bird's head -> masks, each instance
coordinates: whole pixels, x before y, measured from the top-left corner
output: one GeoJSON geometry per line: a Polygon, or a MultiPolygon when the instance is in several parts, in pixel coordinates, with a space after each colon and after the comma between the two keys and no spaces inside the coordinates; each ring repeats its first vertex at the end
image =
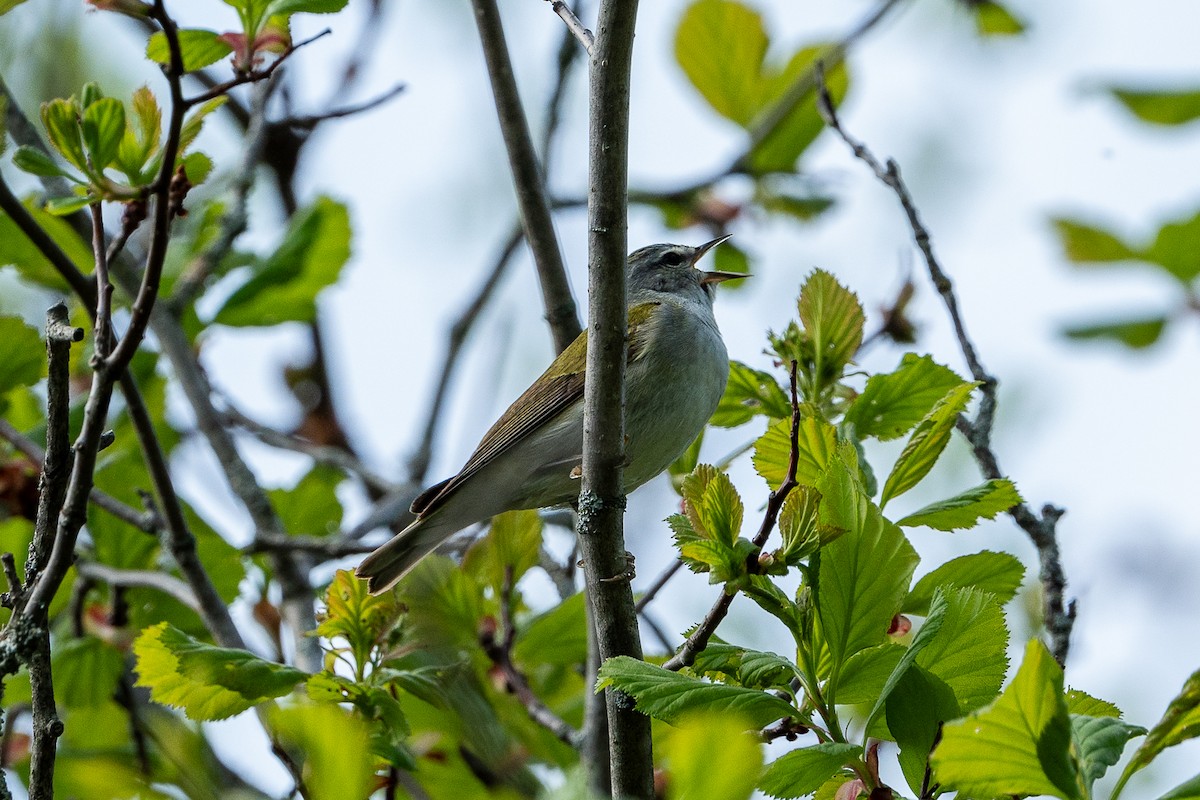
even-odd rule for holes
{"type": "Polygon", "coordinates": [[[657,244],[646,246],[632,253],[628,259],[628,290],[630,294],[648,291],[675,293],[693,291],[697,288],[711,298],[718,283],[728,280],[747,277],[747,274],[716,271],[702,271],[695,265],[709,251],[730,237],[725,235],[695,247],[678,244],[657,244]]]}

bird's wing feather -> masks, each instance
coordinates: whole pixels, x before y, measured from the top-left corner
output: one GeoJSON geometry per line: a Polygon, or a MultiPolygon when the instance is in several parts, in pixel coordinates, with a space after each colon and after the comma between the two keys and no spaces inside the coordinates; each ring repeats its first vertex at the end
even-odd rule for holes
{"type": "MultiPolygon", "coordinates": [[[[475,451],[458,474],[422,492],[413,502],[410,510],[423,516],[437,509],[466,481],[491,463],[499,456],[553,419],[582,397],[587,346],[587,333],[586,329],[557,357],[542,375],[510,406],[485,435],[475,451]]],[[[640,356],[653,330],[652,314],[659,302],[640,303],[629,310],[627,361],[634,361],[640,356]]]]}

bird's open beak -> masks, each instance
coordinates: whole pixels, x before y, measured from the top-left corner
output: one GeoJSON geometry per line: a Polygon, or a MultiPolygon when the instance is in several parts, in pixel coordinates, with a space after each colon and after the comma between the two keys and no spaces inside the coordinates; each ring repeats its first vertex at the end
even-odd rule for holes
{"type": "MultiPolygon", "coordinates": [[[[718,271],[701,271],[700,285],[715,284],[729,280],[750,277],[745,273],[738,273],[718,271]]],[[[698,246],[692,260],[693,267],[709,251],[730,238],[732,234],[727,234],[698,246]]]]}

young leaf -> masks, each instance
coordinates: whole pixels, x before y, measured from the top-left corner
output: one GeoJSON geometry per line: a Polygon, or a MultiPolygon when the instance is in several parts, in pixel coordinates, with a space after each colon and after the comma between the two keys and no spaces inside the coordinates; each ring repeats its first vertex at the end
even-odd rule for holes
{"type": "Polygon", "coordinates": [[[1124,783],[1130,776],[1150,763],[1163,750],[1200,735],[1200,670],[1196,670],[1186,681],[1180,692],[1170,703],[1163,717],[1153,727],[1126,766],[1120,782],[1124,783]]]}
{"type": "Polygon", "coordinates": [[[38,148],[22,145],[13,154],[13,165],[28,173],[39,176],[63,177],[78,183],[78,179],[71,173],[58,165],[53,158],[38,148]]]}
{"type": "Polygon", "coordinates": [[[790,418],[791,410],[790,401],[778,382],[770,373],[752,368],[738,361],[731,361],[729,378],[723,396],[709,424],[721,427],[735,427],[749,421],[756,415],[761,414],[774,419],[790,418]]]}
{"type": "Polygon", "coordinates": [[[1159,90],[1141,88],[1110,86],[1108,90],[1127,110],[1143,121],[1161,125],[1181,125],[1200,118],[1200,89],[1191,89],[1187,88],[1159,90]]]}
{"type": "Polygon", "coordinates": [[[1008,634],[1002,611],[993,596],[977,589],[949,588],[944,590],[946,601],[946,611],[937,635],[917,654],[916,663],[948,686],[958,704],[958,714],[973,711],[992,701],[999,691],[1008,667],[1008,634]]]}
{"type": "Polygon", "coordinates": [[[1020,503],[1021,498],[1013,483],[1007,479],[993,479],[948,499],[928,505],[900,520],[896,524],[909,527],[924,526],[944,531],[949,531],[974,527],[981,518],[992,519],[998,514],[1020,503]]]}
{"type": "Polygon", "coordinates": [[[704,436],[703,429],[689,447],[667,467],[673,490],[682,495],[683,480],[699,465],[699,456],[704,436]]]}
{"type": "Polygon", "coordinates": [[[873,437],[883,440],[890,440],[902,435],[916,425],[949,390],[962,383],[962,379],[948,368],[938,364],[929,357],[908,353],[903,358],[897,369],[890,373],[872,375],[867,381],[863,392],[851,403],[844,416],[844,424],[852,424],[858,439],[873,437]]]}
{"type": "Polygon", "coordinates": [[[306,673],[284,665],[264,660],[247,651],[217,647],[200,642],[164,622],[143,630],[133,645],[138,676],[137,685],[150,688],[152,700],[182,709],[190,720],[205,721],[223,719],[242,712],[266,700],[287,694],[295,685],[308,677],[306,673]]]}
{"type": "Polygon", "coordinates": [[[76,104],[70,100],[56,99],[41,105],[41,116],[49,138],[52,144],[67,161],[81,171],[87,172],[87,163],[83,148],[83,142],[80,131],[79,110],[76,104]]]}
{"type": "Polygon", "coordinates": [[[1119,718],[1123,715],[1118,707],[1110,702],[1093,697],[1080,690],[1068,689],[1066,695],[1068,712],[1073,715],[1097,717],[1110,717],[1119,718]]]}
{"type": "Polygon", "coordinates": [[[1129,739],[1146,734],[1146,729],[1139,726],[1130,725],[1116,718],[1106,716],[1096,717],[1071,715],[1072,731],[1080,762],[1080,770],[1089,794],[1095,781],[1102,777],[1109,768],[1118,762],[1129,739]]]}
{"type": "Polygon", "coordinates": [[[1139,259],[1136,250],[1115,234],[1102,228],[1074,219],[1059,217],[1050,220],[1057,233],[1067,259],[1075,263],[1105,263],[1129,261],[1139,259]]]}
{"type": "Polygon", "coordinates": [[[543,525],[536,509],[506,512],[494,518],[488,534],[475,542],[464,556],[463,569],[483,583],[491,586],[498,597],[511,571],[511,581],[514,586],[527,571],[538,564],[542,540],[543,525]]]}
{"type": "Polygon", "coordinates": [[[1024,576],[1024,568],[1019,559],[1007,553],[982,551],[952,559],[923,576],[910,590],[902,607],[902,612],[920,615],[928,613],[929,604],[937,588],[978,588],[993,595],[997,603],[1001,605],[1011,600],[1020,586],[1024,576]]]}
{"type": "Polygon", "coordinates": [[[783,544],[776,556],[788,566],[795,566],[816,551],[822,542],[819,519],[820,494],[815,488],[808,486],[799,486],[788,494],[779,513],[778,522],[783,544]]]}
{"type": "Polygon", "coordinates": [[[334,13],[342,10],[347,4],[348,0],[272,0],[266,7],[265,16],[271,16],[283,14],[303,13],[334,13]]]}
{"type": "MultiPolygon", "coordinates": [[[[798,484],[812,486],[816,484],[824,473],[836,448],[836,432],[832,425],[814,417],[803,417],[797,430],[798,452],[796,479],[798,484]]],[[[791,455],[790,431],[791,417],[774,422],[756,442],[752,459],[756,471],[773,490],[778,488],[786,478],[791,455]]]]}
{"type": "Polygon", "coordinates": [[[314,633],[328,639],[340,638],[345,640],[354,658],[354,664],[361,672],[365,665],[371,662],[372,650],[392,627],[399,614],[395,599],[391,594],[372,596],[367,588],[367,582],[357,578],[348,570],[338,570],[329,586],[325,600],[326,608],[314,633]]]}
{"type": "Polygon", "coordinates": [[[46,350],[37,329],[24,323],[19,317],[0,316],[0,395],[20,386],[30,386],[38,382],[46,372],[46,350]]]}
{"type": "Polygon", "coordinates": [[[976,25],[978,33],[983,36],[1014,36],[1023,33],[1026,27],[1012,12],[1005,7],[990,0],[985,0],[972,6],[976,19],[976,25]]]}
{"type": "Polygon", "coordinates": [[[192,111],[185,119],[181,129],[179,151],[182,154],[188,149],[198,136],[202,129],[207,116],[225,104],[229,99],[225,96],[220,96],[207,101],[192,111]]]}
{"type": "Polygon", "coordinates": [[[798,313],[813,352],[815,374],[822,385],[828,385],[839,379],[845,366],[849,363],[861,345],[863,337],[864,313],[856,295],[842,285],[827,271],[816,269],[808,278],[802,287],[798,303],[798,313]]]}
{"type": "Polygon", "coordinates": [[[917,426],[897,460],[885,483],[880,502],[881,508],[891,499],[909,490],[927,475],[948,442],[956,420],[967,404],[971,394],[979,382],[965,382],[947,392],[917,426]]]}
{"type": "Polygon", "coordinates": [[[672,798],[704,798],[708,800],[749,800],[757,783],[762,763],[762,743],[747,731],[752,725],[735,715],[719,714],[698,714],[683,721],[679,727],[667,732],[662,750],[668,765],[672,798]]]}
{"type": "Polygon", "coordinates": [[[922,795],[922,787],[925,783],[929,756],[944,722],[959,716],[958,707],[952,692],[946,684],[917,664],[913,664],[902,676],[888,698],[886,704],[887,732],[896,742],[900,750],[898,760],[906,780],[916,796],[922,795]]]}
{"type": "Polygon", "coordinates": [[[606,661],[599,670],[596,691],[611,687],[634,697],[637,709],[649,716],[674,724],[689,714],[699,712],[738,714],[746,718],[751,726],[760,727],[795,712],[793,706],[771,693],[735,686],[712,683],[670,671],[627,656],[620,656],[606,661]]]}
{"type": "Polygon", "coordinates": [[[846,658],[861,650],[883,642],[893,617],[897,613],[918,560],[917,554],[898,526],[884,519],[877,506],[859,492],[856,503],[854,519],[848,519],[847,532],[820,550],[819,578],[816,595],[817,610],[835,673],[839,671],[846,658]]]}
{"type": "Polygon", "coordinates": [[[161,135],[161,113],[155,97],[148,86],[143,86],[134,91],[131,103],[133,118],[128,122],[117,153],[116,165],[129,179],[132,184],[141,184],[143,180],[142,171],[149,159],[157,152],[161,135]]]}
{"type": "Polygon", "coordinates": [[[1044,645],[1032,639],[1026,648],[1023,662],[1012,682],[994,705],[961,721],[945,724],[941,741],[931,757],[935,777],[944,790],[953,790],[971,796],[994,797],[1000,795],[1049,795],[1067,800],[1077,800],[1082,797],[1076,768],[1070,757],[1070,724],[1062,691],[1062,671],[1044,645]]]}
{"type": "Polygon", "coordinates": [[[316,316],[316,295],[327,286],[336,281],[350,254],[351,231],[348,211],[344,205],[325,196],[294,216],[280,246],[248,281],[232,293],[215,317],[216,323],[234,326],[268,326],[287,321],[309,322],[316,316]]]}
{"type": "Polygon", "coordinates": [[[1187,218],[1169,222],[1161,227],[1152,243],[1142,254],[1145,259],[1162,267],[1182,284],[1185,289],[1190,288],[1191,284],[1200,273],[1200,260],[1195,256],[1200,245],[1200,212],[1187,218]]]}
{"type": "MultiPolygon", "coordinates": [[[[183,64],[184,72],[192,72],[211,65],[233,52],[232,47],[214,31],[202,29],[179,29],[177,32],[183,64]]],[[[169,45],[165,35],[160,31],[151,35],[146,50],[146,57],[162,65],[169,65],[171,60],[169,45]]]]}
{"type": "Polygon", "coordinates": [[[826,742],[788,752],[768,765],[758,785],[763,792],[774,798],[797,798],[811,794],[848,763],[862,757],[862,748],[851,744],[835,742],[826,742]]]}
{"type": "Polygon", "coordinates": [[[285,743],[301,753],[307,798],[311,800],[341,800],[366,797],[371,794],[374,770],[369,744],[369,730],[361,720],[332,704],[301,704],[285,708],[272,708],[269,717],[272,731],[285,743]]]}
{"type": "Polygon", "coordinates": [[[81,125],[82,136],[91,159],[93,169],[98,172],[103,172],[115,159],[126,127],[124,105],[116,98],[101,98],[90,104],[84,112],[81,125]]]}
{"type": "Polygon", "coordinates": [[[45,205],[45,211],[54,216],[61,217],[71,215],[98,200],[90,194],[81,194],[73,196],[48,199],[45,205]]]}
{"type": "Polygon", "coordinates": [[[886,642],[860,651],[847,659],[841,672],[837,687],[837,703],[851,705],[873,702],[882,690],[885,683],[907,651],[905,646],[892,642],[886,642]]]}

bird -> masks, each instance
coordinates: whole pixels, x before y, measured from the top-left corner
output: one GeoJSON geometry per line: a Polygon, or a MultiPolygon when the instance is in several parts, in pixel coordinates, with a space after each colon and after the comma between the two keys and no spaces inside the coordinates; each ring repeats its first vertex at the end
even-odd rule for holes
{"type": "MultiPolygon", "coordinates": [[[[717,408],[729,375],[728,355],[712,310],[717,284],[748,276],[744,273],[700,270],[696,263],[708,252],[729,238],[727,234],[695,247],[678,244],[653,244],[634,251],[627,259],[628,341],[625,386],[626,461],[622,483],[627,494],[665,470],[697,437],[717,408]]],[[[458,531],[509,510],[564,506],[578,500],[583,452],[584,379],[587,345],[586,329],[570,344],[492,426],[458,473],[424,490],[410,505],[416,519],[359,563],[355,575],[366,580],[373,595],[387,591],[429,553],[458,531]]]]}

